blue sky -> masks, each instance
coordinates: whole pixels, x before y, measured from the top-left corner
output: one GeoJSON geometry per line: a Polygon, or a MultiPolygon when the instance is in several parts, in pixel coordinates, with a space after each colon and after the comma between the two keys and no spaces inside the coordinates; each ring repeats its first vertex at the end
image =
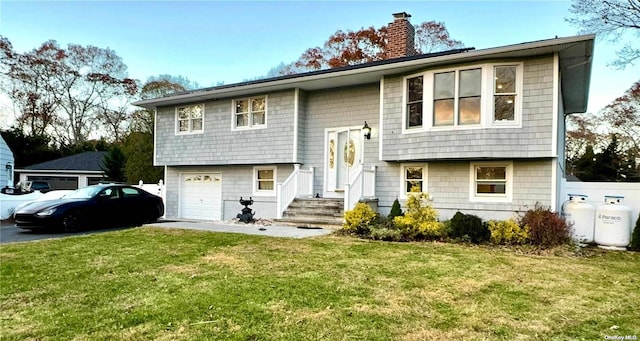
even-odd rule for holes
{"type": "MultiPolygon", "coordinates": [[[[434,20],[444,22],[452,37],[463,42],[467,47],[486,48],[577,34],[578,29],[568,24],[570,1],[363,1],[348,2],[342,1],[256,1],[252,2],[198,1],[23,1],[0,0],[0,34],[8,38],[18,52],[29,51],[51,38],[63,46],[72,43],[112,48],[128,67],[130,77],[145,81],[147,77],[161,74],[182,75],[204,87],[221,82],[228,84],[262,76],[282,62],[289,63],[295,60],[308,48],[322,45],[335,30],[354,30],[371,26],[379,27],[392,21],[392,13],[404,11],[411,14],[413,24],[434,20]]],[[[595,112],[620,95],[640,78],[640,66],[633,66],[621,71],[607,66],[615,57],[614,51],[622,47],[599,40],[596,45],[591,85],[589,111],[595,112]]]]}

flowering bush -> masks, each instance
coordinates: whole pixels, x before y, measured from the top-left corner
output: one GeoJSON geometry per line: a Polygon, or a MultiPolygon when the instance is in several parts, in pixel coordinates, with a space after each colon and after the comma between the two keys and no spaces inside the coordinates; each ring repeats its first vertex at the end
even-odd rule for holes
{"type": "Polygon", "coordinates": [[[344,217],[345,221],[342,230],[347,233],[359,235],[366,235],[369,231],[371,226],[377,223],[377,213],[366,203],[358,202],[353,209],[345,212],[344,217]]]}
{"type": "Polygon", "coordinates": [[[526,228],[521,228],[519,224],[513,219],[511,219],[504,221],[497,221],[493,220],[488,222],[488,226],[491,236],[491,242],[498,244],[522,244],[526,242],[528,238],[528,232],[526,228]]]}
{"type": "Polygon", "coordinates": [[[404,239],[412,240],[417,239],[435,239],[445,236],[444,224],[438,221],[438,212],[429,205],[425,203],[427,195],[423,193],[410,195],[406,204],[407,208],[404,216],[396,216],[393,221],[397,229],[399,229],[404,239]]]}

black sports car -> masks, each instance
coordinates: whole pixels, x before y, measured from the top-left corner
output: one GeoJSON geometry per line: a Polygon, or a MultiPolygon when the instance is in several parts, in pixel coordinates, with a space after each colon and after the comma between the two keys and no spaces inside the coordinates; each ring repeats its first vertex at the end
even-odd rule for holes
{"type": "Polygon", "coordinates": [[[75,232],[85,228],[97,226],[106,227],[141,225],[146,222],[153,222],[163,215],[164,207],[162,199],[141,189],[127,185],[111,184],[100,184],[79,189],[70,193],[59,199],[47,201],[33,202],[20,207],[14,214],[16,225],[21,228],[31,230],[43,228],[61,228],[66,232],[75,232]]]}

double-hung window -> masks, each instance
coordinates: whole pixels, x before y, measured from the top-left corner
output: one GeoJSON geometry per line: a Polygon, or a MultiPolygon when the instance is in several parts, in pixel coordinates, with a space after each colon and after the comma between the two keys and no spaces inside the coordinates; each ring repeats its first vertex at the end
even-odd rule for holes
{"type": "Polygon", "coordinates": [[[254,128],[261,127],[266,125],[267,107],[267,100],[266,96],[260,96],[254,97],[234,100],[234,128],[254,128]]]}
{"type": "Polygon", "coordinates": [[[204,104],[198,104],[196,105],[191,105],[187,106],[177,107],[177,134],[200,133],[203,131],[204,104]]]}
{"type": "Polygon", "coordinates": [[[517,93],[516,90],[517,67],[512,65],[507,65],[505,66],[498,66],[494,67],[494,96],[493,100],[494,116],[493,118],[494,122],[511,122],[515,120],[515,106],[517,93]]]}
{"type": "Polygon", "coordinates": [[[401,177],[401,187],[400,192],[402,198],[405,198],[412,193],[422,193],[427,191],[427,166],[424,164],[403,164],[401,167],[402,174],[401,177]]]}
{"type": "Polygon", "coordinates": [[[266,196],[270,196],[275,195],[276,177],[276,167],[254,167],[254,185],[253,194],[257,196],[263,195],[266,196]]]}
{"type": "Polygon", "coordinates": [[[406,106],[407,118],[407,128],[421,127],[423,124],[423,79],[422,75],[417,77],[407,79],[407,102],[406,106]]]}
{"type": "Polygon", "coordinates": [[[481,162],[471,164],[471,172],[470,199],[474,201],[510,201],[512,188],[512,163],[501,163],[481,162]]]}

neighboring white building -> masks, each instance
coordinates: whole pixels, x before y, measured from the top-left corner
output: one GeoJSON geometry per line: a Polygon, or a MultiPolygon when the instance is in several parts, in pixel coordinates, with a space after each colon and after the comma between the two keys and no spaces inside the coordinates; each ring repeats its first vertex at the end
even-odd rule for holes
{"type": "Polygon", "coordinates": [[[53,190],[69,190],[76,189],[99,183],[104,177],[104,173],[101,168],[104,157],[107,152],[103,151],[89,151],[25,167],[24,169],[17,169],[21,182],[32,181],[47,181],[53,190]]]}
{"type": "Polygon", "coordinates": [[[0,135],[0,187],[13,186],[14,182],[14,168],[15,162],[13,153],[3,138],[0,135]]]}

